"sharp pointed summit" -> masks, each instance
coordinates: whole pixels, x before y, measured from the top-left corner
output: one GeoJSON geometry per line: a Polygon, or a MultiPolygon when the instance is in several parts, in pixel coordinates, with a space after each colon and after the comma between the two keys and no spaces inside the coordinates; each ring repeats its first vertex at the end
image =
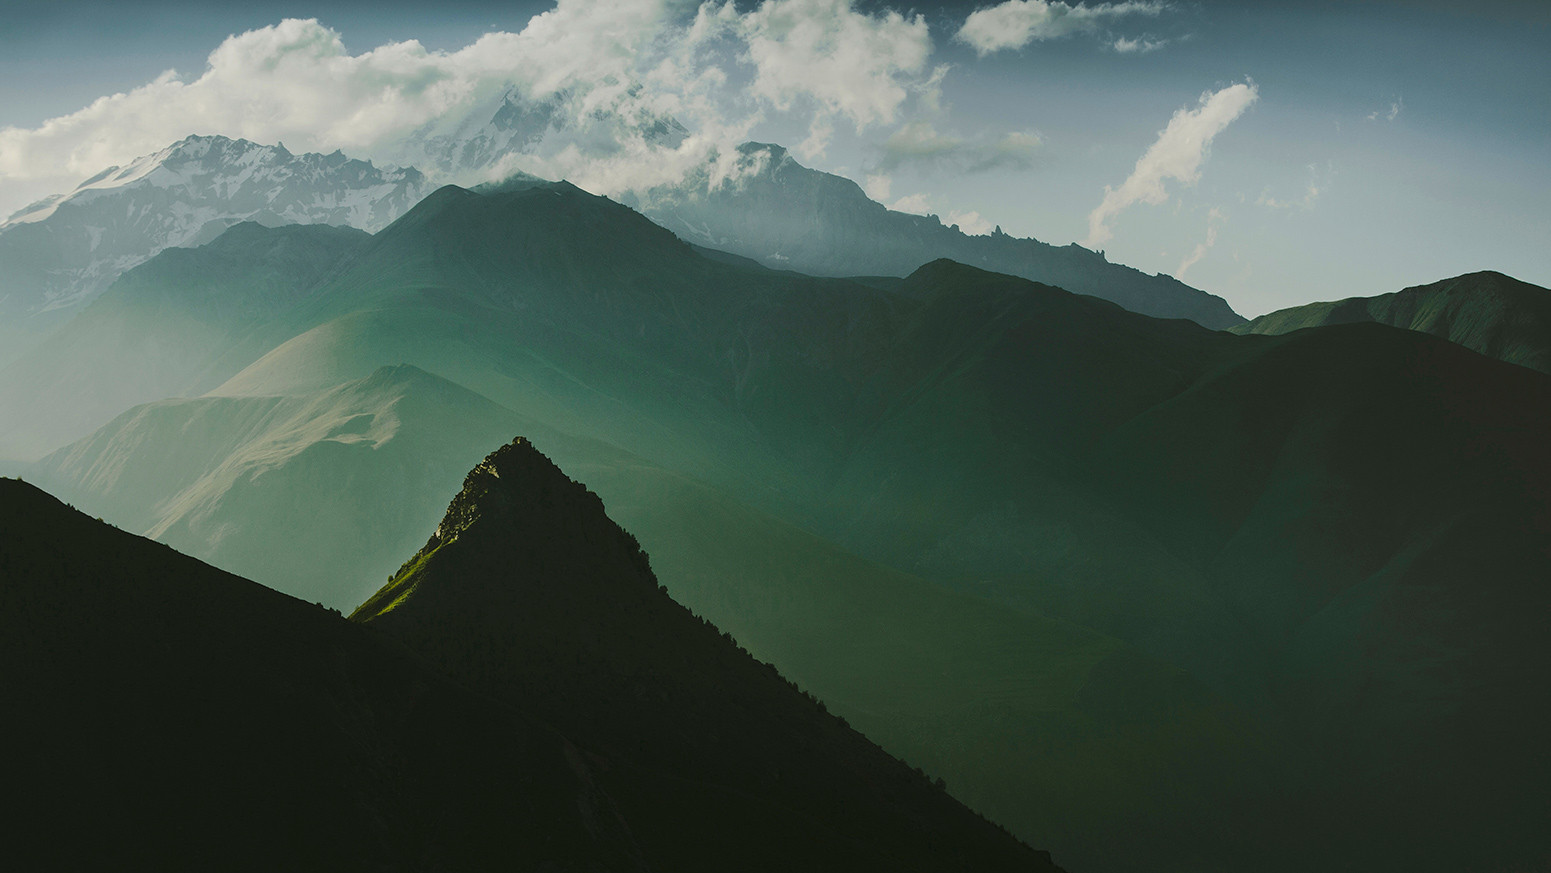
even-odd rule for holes
{"type": "Polygon", "coordinates": [[[568,477],[521,437],[493,453],[473,469],[425,547],[351,617],[397,637],[462,683],[554,727],[596,756],[601,788],[618,802],[653,868],[685,870],[1054,870],[1047,855],[1032,851],[956,802],[924,776],[893,759],[709,624],[674,602],[660,586],[636,540],[609,519],[598,496],[568,477]]]}

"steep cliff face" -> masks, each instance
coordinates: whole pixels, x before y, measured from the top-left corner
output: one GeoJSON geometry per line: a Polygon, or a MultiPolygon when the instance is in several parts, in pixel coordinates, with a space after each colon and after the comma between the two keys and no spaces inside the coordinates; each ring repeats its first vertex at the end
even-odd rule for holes
{"type": "Polygon", "coordinates": [[[660,588],[638,543],[608,518],[598,497],[573,481],[521,438],[490,455],[472,471],[426,546],[352,616],[397,637],[467,685],[554,725],[600,758],[603,786],[634,824],[648,862],[666,869],[861,869],[942,870],[1053,869],[1048,860],[970,812],[922,776],[890,757],[711,626],[674,602],[660,588]]]}

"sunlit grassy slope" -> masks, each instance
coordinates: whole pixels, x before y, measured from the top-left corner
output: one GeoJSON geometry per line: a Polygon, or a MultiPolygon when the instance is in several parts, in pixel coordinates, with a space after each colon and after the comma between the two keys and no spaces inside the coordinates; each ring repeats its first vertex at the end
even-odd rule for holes
{"type": "Polygon", "coordinates": [[[1313,326],[1366,322],[1376,322],[1442,337],[1488,356],[1544,372],[1551,372],[1551,291],[1492,271],[1482,271],[1374,297],[1315,303],[1273,312],[1231,329],[1237,333],[1282,334],[1313,326]]]}

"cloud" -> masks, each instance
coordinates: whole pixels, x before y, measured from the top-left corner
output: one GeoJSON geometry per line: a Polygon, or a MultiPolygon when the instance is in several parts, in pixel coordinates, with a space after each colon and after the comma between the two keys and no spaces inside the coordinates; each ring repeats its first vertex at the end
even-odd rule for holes
{"type": "Polygon", "coordinates": [[[880,202],[885,201],[889,198],[892,186],[892,178],[886,174],[867,174],[862,188],[869,198],[880,202]]]}
{"type": "Polygon", "coordinates": [[[1390,104],[1387,109],[1379,109],[1369,113],[1366,117],[1368,121],[1384,120],[1392,122],[1396,120],[1403,110],[1404,106],[1403,99],[1397,96],[1390,104]]]}
{"type": "Polygon", "coordinates": [[[1135,39],[1119,37],[1110,45],[1117,53],[1128,54],[1134,53],[1143,54],[1157,50],[1167,45],[1170,40],[1154,40],[1145,38],[1135,39]]]}
{"type": "Polygon", "coordinates": [[[1175,278],[1183,281],[1188,270],[1195,264],[1202,260],[1210,248],[1215,244],[1217,238],[1218,224],[1225,218],[1220,209],[1213,207],[1208,213],[1208,226],[1205,240],[1197,245],[1190,254],[1185,257],[1175,272],[1175,278]]]}
{"type": "Polygon", "coordinates": [[[532,151],[489,168],[492,175],[520,168],[543,175],[565,177],[604,193],[669,181],[718,154],[733,163],[731,148],[771,111],[810,121],[803,154],[819,154],[837,126],[893,125],[907,101],[928,99],[928,86],[946,71],[927,71],[932,42],[923,18],[857,11],[850,0],[769,0],[744,13],[731,2],[687,6],[678,0],[623,0],[606,4],[578,0],[559,0],[557,7],[532,18],[520,33],[492,32],[455,51],[430,51],[411,39],[352,54],[339,34],[315,20],[292,19],[229,37],[210,53],[205,71],[193,78],[169,70],[151,81],[30,129],[0,129],[0,215],[23,204],[22,197],[69,189],[83,177],[156,151],[192,133],[221,134],[267,143],[282,141],[294,151],[344,151],[362,157],[405,162],[417,158],[405,141],[455,135],[511,90],[556,112],[556,121],[532,151]],[[640,132],[661,118],[677,119],[689,130],[680,142],[665,145],[640,132]]]}
{"type": "Polygon", "coordinates": [[[1129,0],[1117,3],[1102,3],[1090,6],[1080,2],[1074,6],[1061,2],[1047,2],[1043,0],[1007,0],[999,5],[977,10],[969,15],[954,38],[968,44],[982,57],[1001,50],[1022,48],[1032,42],[1054,39],[1079,33],[1096,32],[1105,21],[1130,16],[1159,16],[1166,7],[1164,3],[1151,0],[1129,0]]]}
{"type": "Polygon", "coordinates": [[[729,1],[718,14],[734,22],[731,27],[746,44],[747,57],[756,71],[750,90],[780,110],[790,110],[799,99],[811,100],[830,113],[847,117],[860,128],[875,123],[891,123],[908,93],[902,77],[923,73],[932,45],[924,16],[907,19],[892,10],[876,16],[855,11],[850,0],[767,0],[747,14],[739,16],[729,1]]]}
{"type": "Polygon", "coordinates": [[[1164,183],[1171,179],[1183,185],[1193,185],[1198,179],[1213,138],[1237,118],[1258,99],[1258,88],[1252,82],[1232,85],[1215,92],[1203,93],[1196,108],[1177,110],[1154,143],[1137,162],[1131,175],[1117,188],[1106,187],[1103,199],[1089,216],[1089,233],[1085,246],[1094,247],[1113,237],[1110,224],[1120,212],[1137,203],[1162,204],[1169,198],[1164,183]]]}
{"type": "Polygon", "coordinates": [[[1013,131],[994,138],[966,139],[955,134],[939,132],[934,124],[924,121],[913,121],[900,127],[882,144],[884,154],[879,166],[881,171],[891,171],[907,164],[926,164],[950,167],[961,172],[981,172],[999,169],[1025,169],[1032,165],[1044,143],[1042,137],[1034,131],[1013,131]]]}
{"type": "MultiPolygon", "coordinates": [[[[1265,188],[1255,202],[1257,205],[1275,209],[1301,208],[1307,210],[1313,208],[1327,185],[1316,165],[1308,165],[1309,177],[1303,196],[1295,199],[1284,200],[1273,197],[1269,186],[1265,188]]],[[[1327,166],[1326,179],[1330,170],[1327,166]]]]}
{"type": "Polygon", "coordinates": [[[993,224],[979,215],[976,211],[961,212],[955,211],[950,211],[946,218],[946,223],[950,225],[957,225],[962,232],[969,235],[982,235],[989,234],[993,229],[993,224]]]}
{"type": "Polygon", "coordinates": [[[930,214],[930,208],[926,196],[919,193],[900,198],[887,207],[892,210],[921,215],[930,214]]]}

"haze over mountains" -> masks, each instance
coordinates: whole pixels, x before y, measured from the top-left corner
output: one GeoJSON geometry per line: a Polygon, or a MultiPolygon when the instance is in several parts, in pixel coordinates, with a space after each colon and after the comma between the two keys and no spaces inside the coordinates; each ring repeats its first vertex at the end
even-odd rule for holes
{"type": "Polygon", "coordinates": [[[0,480],[3,519],[5,696],[31,718],[6,720],[5,740],[29,754],[9,758],[7,785],[29,799],[19,843],[66,865],[155,863],[161,869],[294,867],[340,869],[488,869],[493,866],[570,870],[728,869],[1057,870],[1046,855],[1029,850],[868,741],[660,591],[636,542],[607,519],[598,500],[521,441],[492,454],[474,470],[429,544],[359,616],[386,636],[93,521],[19,481],[0,480]],[[95,828],[89,840],[64,838],[85,822],[95,828]],[[211,787],[232,798],[211,804],[211,787]],[[149,630],[161,645],[139,644],[149,630]]]}
{"type": "Polygon", "coordinates": [[[201,245],[241,220],[273,225],[296,223],[347,225],[370,231],[380,229],[428,193],[424,177],[416,169],[381,169],[339,153],[294,155],[280,145],[266,146],[219,136],[192,136],[123,167],[108,167],[67,194],[54,195],[17,212],[0,224],[0,364],[12,359],[38,336],[64,322],[126,271],[167,247],[201,245]]]}
{"type": "MultiPolygon", "coordinates": [[[[126,271],[168,247],[198,247],[238,222],[328,224],[375,232],[407,211],[433,187],[417,168],[383,167],[333,154],[292,154],[281,145],[269,146],[218,136],[192,136],[123,167],[108,167],[70,193],[47,197],[0,222],[0,366],[15,358],[72,316],[126,271]]],[[[1062,248],[1003,236],[969,237],[930,218],[891,212],[866,197],[852,181],[799,166],[778,146],[747,144],[740,151],[736,176],[713,189],[703,172],[675,187],[654,189],[638,197],[648,215],[691,241],[742,254],[772,266],[822,275],[905,275],[929,260],[943,256],[1102,296],[1149,315],[1190,318],[1217,329],[1243,321],[1224,302],[1165,276],[1147,276],[1075,245],[1062,248]]],[[[534,103],[507,92],[484,113],[474,112],[448,130],[434,124],[406,139],[403,154],[426,163],[441,178],[472,180],[513,173],[501,160],[575,124],[555,112],[551,103],[534,103]]],[[[685,133],[670,117],[636,121],[647,140],[670,146],[685,133]]],[[[605,114],[588,122],[611,130],[628,122],[605,114]]]]}
{"type": "Polygon", "coordinates": [[[736,170],[727,179],[714,178],[707,169],[692,175],[679,185],[646,191],[627,202],[688,241],[750,257],[769,267],[825,276],[905,276],[932,259],[945,258],[1103,298],[1138,312],[1163,318],[1187,318],[1217,330],[1231,327],[1244,321],[1219,297],[1194,289],[1168,276],[1150,275],[1106,260],[1103,255],[1073,243],[1063,247],[1007,236],[998,228],[988,235],[969,235],[931,215],[922,216],[889,210],[869,198],[853,180],[803,167],[780,145],[747,143],[740,147],[736,170]]]}
{"type": "MultiPolygon", "coordinates": [[[[794,716],[784,686],[655,589],[717,624],[891,753],[944,779],[952,794],[1073,870],[1515,869],[1545,858],[1551,661],[1534,621],[1546,612],[1551,551],[1551,382],[1534,370],[1544,290],[1485,273],[1381,298],[1268,317],[1221,333],[1239,320],[1219,299],[1076,248],[961,233],[869,201],[853,183],[800,167],[773,147],[752,146],[739,184],[653,192],[657,221],[569,184],[521,177],[475,190],[444,186],[373,235],[340,227],[237,224],[204,245],[151,256],[0,374],[0,454],[41,458],[27,476],[90,512],[303,599],[349,609],[391,580],[358,614],[482,697],[539,720],[617,767],[569,771],[640,830],[587,851],[673,869],[687,862],[662,816],[698,809],[686,832],[712,857],[775,831],[812,834],[787,850],[929,868],[934,844],[877,822],[878,842],[855,841],[827,825],[827,808],[927,817],[955,834],[988,830],[938,801],[810,708],[794,716]],[[463,472],[519,432],[588,484],[652,557],[652,569],[584,492],[524,443],[506,447],[463,481],[463,472]],[[796,739],[806,762],[768,766],[762,750],[796,739]],[[461,481],[465,488],[429,545],[403,567],[461,481]],[[723,808],[723,798],[785,798],[759,814],[723,808]],[[932,259],[936,244],[974,264],[932,259]]],[[[1038,857],[989,835],[987,853],[1038,868],[1038,857]]],[[[430,824],[412,838],[442,848],[448,838],[430,824]]],[[[806,863],[772,849],[770,865],[806,863]]],[[[553,797],[579,789],[557,775],[553,797]]]]}
{"type": "MultiPolygon", "coordinates": [[[[205,397],[144,405],[46,460],[35,473],[74,502],[303,597],[349,606],[368,594],[414,539],[430,493],[446,493],[487,441],[514,430],[545,434],[558,458],[585,474],[654,555],[670,592],[779,665],[885,747],[945,778],[956,794],[1072,867],[1301,869],[1340,856],[1357,868],[1400,856],[1441,869],[1463,861],[1458,834],[1487,835],[1540,814],[1531,730],[1545,725],[1544,653],[1506,617],[1542,611],[1547,472],[1534,450],[1547,434],[1544,376],[1381,324],[1245,338],[1128,312],[1107,302],[940,260],[901,280],[817,279],[702,254],[625,207],[562,183],[527,181],[478,193],[446,187],[369,240],[333,229],[238,227],[203,249],[167,252],[133,273],[94,306],[116,320],[145,303],[264,300],[275,308],[215,307],[220,339],[180,371],[223,381],[205,397]],[[252,276],[303,276],[284,304],[252,276]],[[1492,710],[1491,742],[1459,713],[1492,710]],[[1418,820],[1448,839],[1413,837],[1418,820]],[[1427,652],[1449,652],[1441,675],[1427,652]]],[[[1493,839],[1503,862],[1537,851],[1534,841],[1493,839]]]]}

